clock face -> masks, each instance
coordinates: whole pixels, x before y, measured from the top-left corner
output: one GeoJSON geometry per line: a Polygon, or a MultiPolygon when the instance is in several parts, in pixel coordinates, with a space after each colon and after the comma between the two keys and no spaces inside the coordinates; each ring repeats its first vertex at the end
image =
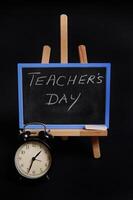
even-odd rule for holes
{"type": "Polygon", "coordinates": [[[31,179],[34,179],[39,178],[46,174],[50,168],[52,160],[50,152],[46,145],[40,142],[36,141],[29,141],[20,146],[16,152],[15,157],[15,164],[16,168],[20,174],[24,177],[31,179]]]}

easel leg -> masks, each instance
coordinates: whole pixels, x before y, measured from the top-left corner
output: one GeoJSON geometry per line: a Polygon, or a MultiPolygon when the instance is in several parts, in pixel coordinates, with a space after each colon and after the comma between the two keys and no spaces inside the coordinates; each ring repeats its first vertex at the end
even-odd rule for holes
{"type": "Polygon", "coordinates": [[[100,148],[99,137],[98,137],[94,136],[96,137],[91,137],[91,139],[93,154],[94,158],[100,158],[101,156],[100,148]]]}
{"type": "MultiPolygon", "coordinates": [[[[100,158],[101,156],[100,149],[99,138],[97,137],[91,137],[91,139],[93,154],[94,158],[100,158]]],[[[84,45],[80,45],[78,48],[79,52],[80,62],[83,63],[88,63],[87,55],[86,48],[84,45]]]]}
{"type": "MultiPolygon", "coordinates": [[[[64,14],[60,16],[60,37],[61,53],[61,63],[68,63],[68,19],[67,15],[64,15],[64,14]]],[[[64,136],[61,137],[63,141],[67,141],[68,139],[68,137],[66,136],[62,137],[64,136]]]]}

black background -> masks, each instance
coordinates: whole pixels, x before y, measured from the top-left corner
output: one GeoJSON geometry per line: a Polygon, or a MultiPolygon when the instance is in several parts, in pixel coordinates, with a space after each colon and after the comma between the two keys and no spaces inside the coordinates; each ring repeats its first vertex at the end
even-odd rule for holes
{"type": "Polygon", "coordinates": [[[105,124],[105,112],[106,78],[106,68],[90,68],[47,68],[32,68],[24,69],[24,67],[22,71],[23,83],[23,103],[24,107],[23,111],[24,119],[24,124],[32,122],[42,122],[46,124],[105,124]],[[37,78],[43,76],[50,77],[51,75],[56,77],[57,81],[58,77],[64,75],[66,78],[66,80],[71,80],[68,78],[74,79],[75,75],[77,78],[75,84],[71,84],[72,82],[68,85],[64,82],[65,83],[63,87],[58,86],[58,84],[54,84],[50,82],[48,85],[45,85],[49,78],[47,78],[43,85],[37,86],[35,82],[37,78]],[[82,75],[86,74],[87,74],[89,78],[92,74],[96,77],[93,85],[90,81],[87,85],[87,77],[85,83],[86,84],[78,84],[78,81],[82,75]],[[31,87],[30,88],[31,76],[27,74],[33,72],[40,72],[41,74],[35,78],[31,87]],[[56,98],[55,95],[50,102],[58,102],[53,105],[47,105],[48,101],[49,103],[50,96],[45,94],[56,94],[56,98]],[[95,84],[98,80],[97,77],[98,73],[105,78],[102,79],[102,84],[95,84]],[[77,99],[78,96],[79,98],[78,100],[69,111],[68,110],[74,101],[71,101],[71,97],[77,99]],[[61,103],[58,103],[65,94],[66,101],[61,101],[61,103]]]}
{"type": "Polygon", "coordinates": [[[55,198],[62,199],[118,199],[133,199],[133,155],[133,136],[131,124],[132,104],[132,65],[133,43],[133,5],[127,1],[124,3],[120,1],[105,2],[103,1],[79,2],[39,1],[35,2],[29,1],[24,1],[14,2],[4,1],[0,7],[0,67],[0,123],[1,127],[0,152],[0,174],[1,194],[4,193],[4,197],[24,198],[28,199],[47,198],[51,199],[55,198]],[[63,13],[69,14],[69,62],[77,62],[78,58],[77,47],[80,44],[85,44],[87,48],[89,62],[112,62],[111,97],[111,115],[109,137],[101,138],[101,143],[102,157],[98,160],[93,160],[89,138],[71,138],[67,141],[63,142],[59,139],[55,139],[54,146],[56,158],[52,177],[50,181],[36,184],[27,183],[23,184],[15,179],[13,167],[13,154],[17,143],[18,121],[17,82],[17,62],[40,62],[41,58],[42,48],[44,44],[49,44],[52,48],[51,62],[59,62],[60,47],[59,44],[59,15],[63,13]]]}

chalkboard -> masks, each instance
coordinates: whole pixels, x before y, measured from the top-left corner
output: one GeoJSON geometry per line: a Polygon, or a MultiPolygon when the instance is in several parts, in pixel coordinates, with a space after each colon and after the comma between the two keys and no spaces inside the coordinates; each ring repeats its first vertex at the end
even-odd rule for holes
{"type": "Polygon", "coordinates": [[[50,128],[84,128],[84,126],[89,124],[94,125],[103,124],[109,127],[109,118],[110,84],[110,63],[100,63],[78,64],[75,63],[71,64],[18,64],[18,83],[19,105],[19,124],[20,128],[23,128],[25,124],[33,122],[42,122],[46,124],[50,128]]]}

